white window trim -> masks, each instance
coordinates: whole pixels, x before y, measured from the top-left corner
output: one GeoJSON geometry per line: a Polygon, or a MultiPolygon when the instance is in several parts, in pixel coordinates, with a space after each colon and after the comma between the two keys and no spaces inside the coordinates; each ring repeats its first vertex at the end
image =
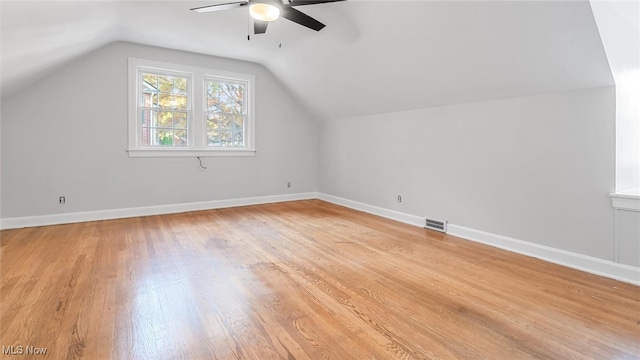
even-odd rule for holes
{"type": "Polygon", "coordinates": [[[239,156],[255,156],[255,76],[253,75],[216,70],[135,58],[128,58],[128,150],[129,157],[182,157],[239,156]],[[139,134],[141,130],[141,123],[137,120],[138,90],[141,85],[138,74],[140,69],[152,71],[181,74],[189,77],[189,103],[188,134],[189,144],[185,147],[154,147],[142,146],[139,134]],[[204,78],[215,78],[246,82],[248,86],[247,100],[248,104],[247,124],[245,124],[245,146],[241,148],[233,147],[224,148],[210,147],[206,145],[205,112],[205,87],[204,78]]]}

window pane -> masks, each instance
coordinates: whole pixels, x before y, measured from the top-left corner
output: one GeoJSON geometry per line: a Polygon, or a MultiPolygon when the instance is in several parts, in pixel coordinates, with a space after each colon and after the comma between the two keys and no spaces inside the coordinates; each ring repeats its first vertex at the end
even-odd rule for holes
{"type": "Polygon", "coordinates": [[[211,113],[207,114],[207,130],[217,130],[219,127],[219,116],[221,115],[217,114],[216,114],[211,113]]]}
{"type": "Polygon", "coordinates": [[[173,84],[173,77],[169,76],[159,75],[158,78],[158,90],[163,93],[170,93],[172,92],[173,84]]]}
{"type": "Polygon", "coordinates": [[[186,129],[187,127],[187,114],[183,112],[175,112],[173,118],[173,127],[177,129],[186,129]]]}
{"type": "Polygon", "coordinates": [[[169,129],[153,129],[155,134],[154,140],[154,144],[152,145],[167,146],[172,146],[173,144],[173,130],[169,129]]]}
{"type": "Polygon", "coordinates": [[[150,110],[142,110],[141,115],[141,120],[142,126],[147,127],[151,126],[153,120],[154,122],[155,120],[155,112],[150,110]]]}
{"type": "Polygon", "coordinates": [[[217,97],[208,97],[207,100],[207,111],[222,112],[222,108],[220,107],[219,100],[217,97]]]}
{"type": "Polygon", "coordinates": [[[142,75],[142,95],[140,98],[140,105],[144,107],[154,107],[157,103],[157,80],[158,76],[154,74],[144,73],[142,75]]]}
{"type": "Polygon", "coordinates": [[[228,111],[228,113],[237,114],[242,114],[242,106],[238,104],[233,100],[229,100],[227,104],[226,104],[228,111]]]}
{"type": "Polygon", "coordinates": [[[145,107],[149,107],[149,108],[158,106],[158,94],[150,91],[143,91],[141,99],[141,106],[145,107]]]}
{"type": "Polygon", "coordinates": [[[236,100],[243,101],[244,101],[244,86],[242,85],[243,86],[238,86],[236,94],[236,100]]]}
{"type": "Polygon", "coordinates": [[[207,132],[207,142],[209,146],[220,146],[219,134],[218,132],[214,130],[211,130],[207,132]]]}
{"type": "Polygon", "coordinates": [[[177,146],[186,146],[187,144],[187,134],[186,130],[175,130],[174,133],[174,145],[177,146]]]}
{"type": "Polygon", "coordinates": [[[174,93],[180,95],[186,95],[187,93],[187,80],[186,78],[176,77],[174,80],[174,93]]]}
{"type": "Polygon", "coordinates": [[[152,123],[153,127],[154,126],[165,128],[172,128],[173,126],[173,113],[171,112],[158,112],[157,121],[156,123],[152,123]]]}
{"type": "Polygon", "coordinates": [[[174,109],[185,110],[187,109],[187,98],[186,96],[178,95],[179,96],[174,96],[172,100],[173,101],[176,103],[172,104],[174,109]]]}
{"type": "Polygon", "coordinates": [[[223,131],[225,132],[220,132],[220,137],[222,142],[223,141],[226,145],[224,146],[228,146],[228,144],[232,139],[232,133],[228,131],[223,131]]]}
{"type": "Polygon", "coordinates": [[[164,109],[174,109],[177,104],[177,103],[174,97],[170,95],[166,94],[160,94],[159,97],[159,106],[164,109]]]}
{"type": "Polygon", "coordinates": [[[143,78],[144,86],[146,88],[150,88],[157,89],[157,75],[153,74],[145,73],[142,74],[143,78]]]}
{"type": "Polygon", "coordinates": [[[234,146],[240,147],[243,146],[243,134],[241,133],[234,133],[234,146]]]}
{"type": "Polygon", "coordinates": [[[219,86],[217,82],[208,81],[206,85],[207,89],[207,96],[212,97],[218,97],[218,88],[219,86]]]}
{"type": "Polygon", "coordinates": [[[142,143],[144,146],[148,146],[151,145],[151,129],[148,127],[143,127],[142,132],[142,143]]]}
{"type": "Polygon", "coordinates": [[[242,116],[237,115],[235,116],[234,117],[234,130],[242,132],[244,127],[244,117],[242,116]]]}
{"type": "Polygon", "coordinates": [[[220,122],[220,129],[226,131],[231,131],[233,127],[232,124],[232,116],[228,115],[221,115],[220,122]]]}

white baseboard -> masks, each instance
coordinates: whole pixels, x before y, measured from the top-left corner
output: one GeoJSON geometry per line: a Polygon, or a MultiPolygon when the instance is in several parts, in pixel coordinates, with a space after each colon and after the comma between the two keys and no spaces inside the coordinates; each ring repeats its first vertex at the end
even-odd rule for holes
{"type": "MultiPolygon", "coordinates": [[[[640,268],[634,267],[584,255],[503,236],[472,229],[449,223],[447,227],[447,234],[509,251],[544,260],[553,263],[583,271],[633,284],[640,285],[640,268]]],[[[322,200],[346,207],[420,227],[424,227],[425,219],[418,216],[407,214],[325,194],[319,193],[318,198],[322,200]]]]}
{"type": "Polygon", "coordinates": [[[314,199],[318,198],[316,192],[304,193],[280,195],[211,201],[143,207],[82,212],[58,214],[39,216],[7,218],[0,219],[0,229],[9,229],[62,224],[92,221],[135,217],[176,213],[234,207],[252,205],[314,199]]]}
{"type": "Polygon", "coordinates": [[[318,199],[360,211],[368,213],[419,227],[424,227],[425,223],[425,219],[420,217],[400,212],[358,202],[322,193],[318,193],[318,199]]]}
{"type": "Polygon", "coordinates": [[[640,268],[567,251],[490,233],[464,227],[452,224],[449,224],[447,233],[454,236],[499,248],[550,262],[594,274],[610,278],[637,285],[640,285],[640,268]]]}
{"type": "MultiPolygon", "coordinates": [[[[291,201],[319,199],[342,206],[419,227],[424,227],[425,219],[421,217],[358,202],[322,193],[304,193],[235,199],[179,204],[108,210],[27,217],[21,217],[0,219],[0,229],[8,229],[114,219],[215,209],[291,201]]],[[[640,268],[634,267],[605,260],[524,241],[460,226],[453,224],[448,224],[448,234],[465,239],[544,260],[550,262],[587,272],[637,285],[640,285],[640,268]]]]}

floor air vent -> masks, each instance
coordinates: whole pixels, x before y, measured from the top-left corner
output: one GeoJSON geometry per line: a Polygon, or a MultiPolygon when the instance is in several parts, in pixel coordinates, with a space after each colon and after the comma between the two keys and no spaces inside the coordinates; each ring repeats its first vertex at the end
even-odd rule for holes
{"type": "Polygon", "coordinates": [[[425,226],[426,228],[446,233],[447,221],[442,221],[430,219],[426,219],[425,226]]]}

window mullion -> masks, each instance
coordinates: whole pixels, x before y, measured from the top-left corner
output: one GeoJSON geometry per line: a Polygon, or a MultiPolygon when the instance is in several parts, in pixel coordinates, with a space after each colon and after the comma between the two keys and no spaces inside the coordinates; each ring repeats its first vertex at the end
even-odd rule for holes
{"type": "Polygon", "coordinates": [[[205,137],[205,132],[204,128],[205,124],[204,119],[204,83],[202,74],[197,73],[196,72],[192,78],[191,97],[191,117],[189,125],[189,134],[192,148],[199,149],[206,147],[204,139],[205,137]]]}

